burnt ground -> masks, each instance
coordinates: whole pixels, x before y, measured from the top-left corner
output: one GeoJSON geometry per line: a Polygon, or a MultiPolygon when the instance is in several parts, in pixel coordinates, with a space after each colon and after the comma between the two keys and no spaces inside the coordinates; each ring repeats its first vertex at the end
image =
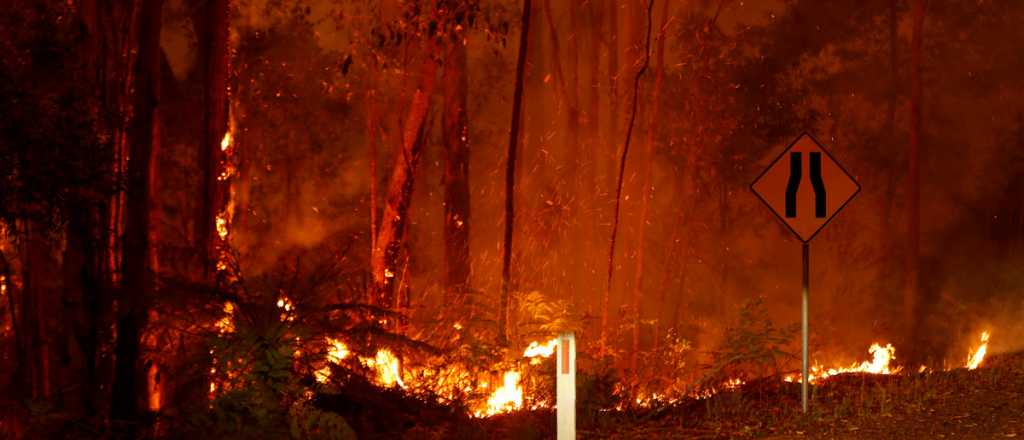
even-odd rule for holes
{"type": "Polygon", "coordinates": [[[785,439],[809,438],[888,439],[916,439],[925,438],[978,439],[1024,438],[1024,353],[991,356],[980,369],[972,371],[962,369],[940,372],[886,376],[859,374],[834,377],[812,388],[811,415],[805,416],[799,412],[800,385],[764,381],[750,384],[736,391],[717,395],[705,401],[683,403],[672,407],[655,410],[648,414],[624,415],[618,428],[582,431],[582,438],[730,438],[739,437],[785,439]]]}
{"type": "MultiPolygon", "coordinates": [[[[806,438],[873,439],[985,439],[1024,438],[1024,353],[991,355],[979,369],[972,371],[961,369],[920,374],[915,373],[888,376],[853,374],[830,378],[812,388],[811,414],[805,416],[800,411],[800,386],[771,379],[752,382],[736,390],[722,393],[705,400],[690,400],[659,408],[624,411],[579,413],[578,438],[647,439],[656,438],[712,439],[727,438],[801,439],[806,438]]],[[[418,419],[415,427],[403,431],[402,438],[541,439],[554,438],[554,414],[550,411],[525,411],[481,420],[461,417],[429,421],[430,415],[418,419]]]]}

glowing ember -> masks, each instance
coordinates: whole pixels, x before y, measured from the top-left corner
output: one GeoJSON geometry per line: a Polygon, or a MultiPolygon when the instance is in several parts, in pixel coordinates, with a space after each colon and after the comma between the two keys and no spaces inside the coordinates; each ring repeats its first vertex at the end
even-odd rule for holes
{"type": "Polygon", "coordinates": [[[282,310],[282,312],[279,317],[282,322],[290,322],[294,321],[295,317],[293,312],[295,307],[288,297],[283,296],[279,298],[276,304],[278,308],[282,310]]]}
{"type": "Polygon", "coordinates": [[[235,305],[229,301],[224,303],[223,309],[224,316],[214,324],[220,334],[224,334],[233,333],[235,329],[233,321],[235,305]]]}
{"type": "Polygon", "coordinates": [[[223,240],[227,239],[228,233],[228,222],[224,212],[223,212],[216,217],[216,229],[219,237],[223,240]]]}
{"type": "Polygon", "coordinates": [[[981,344],[974,350],[969,353],[966,368],[970,370],[976,369],[983,361],[987,352],[987,347],[990,335],[989,332],[986,331],[981,333],[981,344]]]}
{"type": "Polygon", "coordinates": [[[479,416],[488,416],[521,408],[523,403],[523,391],[519,384],[521,374],[516,371],[509,371],[504,374],[503,383],[489,398],[487,402],[487,409],[481,414],[476,414],[479,416]]]}

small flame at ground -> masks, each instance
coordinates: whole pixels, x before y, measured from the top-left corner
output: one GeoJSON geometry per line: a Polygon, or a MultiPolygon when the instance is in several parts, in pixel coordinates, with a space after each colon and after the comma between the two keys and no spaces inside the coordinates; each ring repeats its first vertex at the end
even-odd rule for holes
{"type": "Polygon", "coordinates": [[[987,352],[987,347],[990,335],[989,332],[985,331],[980,336],[981,343],[977,348],[969,352],[966,368],[970,370],[976,369],[983,361],[987,352]]]}
{"type": "MultiPolygon", "coordinates": [[[[868,350],[872,356],[872,360],[853,365],[846,367],[841,367],[825,368],[820,365],[812,366],[808,373],[808,382],[813,383],[822,379],[837,375],[851,373],[880,374],[885,375],[896,373],[900,371],[901,367],[890,368],[890,363],[895,357],[895,349],[890,343],[883,346],[877,343],[873,343],[868,350]]],[[[797,374],[793,374],[783,377],[785,381],[798,383],[802,381],[801,375],[797,374]]]]}
{"type": "Polygon", "coordinates": [[[476,414],[479,416],[489,416],[504,412],[512,411],[521,408],[523,404],[523,391],[519,383],[521,375],[518,371],[507,371],[504,375],[503,380],[503,384],[492,393],[487,402],[487,409],[481,414],[476,414]]]}
{"type": "Polygon", "coordinates": [[[406,386],[402,379],[398,359],[390,350],[382,349],[377,351],[375,358],[371,359],[365,359],[364,362],[367,366],[376,370],[378,382],[382,385],[390,387],[396,384],[404,389],[406,386]]]}

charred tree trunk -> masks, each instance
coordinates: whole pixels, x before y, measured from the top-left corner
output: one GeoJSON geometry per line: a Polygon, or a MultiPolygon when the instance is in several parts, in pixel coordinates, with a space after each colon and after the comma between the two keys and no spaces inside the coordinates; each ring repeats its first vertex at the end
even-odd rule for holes
{"type": "Polygon", "coordinates": [[[518,52],[512,114],[510,130],[509,144],[507,152],[506,171],[504,231],[504,239],[502,273],[502,287],[498,315],[498,341],[502,344],[507,344],[511,283],[511,266],[514,224],[514,206],[516,161],[518,145],[521,139],[520,133],[523,101],[523,92],[525,76],[526,59],[528,54],[528,43],[531,8],[531,0],[524,0],[521,21],[521,32],[518,52]]]}
{"type": "Polygon", "coordinates": [[[126,221],[123,258],[123,283],[119,297],[116,324],[117,336],[115,348],[115,374],[112,392],[112,419],[127,422],[128,436],[134,435],[140,412],[139,401],[145,401],[141,364],[140,337],[146,324],[148,300],[153,286],[151,266],[150,226],[152,158],[158,145],[159,101],[161,11],[163,0],[142,0],[138,39],[138,58],[134,80],[134,104],[128,133],[129,141],[129,154],[126,196],[126,221]]]}
{"type": "Polygon", "coordinates": [[[64,400],[66,405],[82,411],[88,416],[96,414],[96,397],[100,391],[97,367],[99,312],[98,308],[102,297],[101,275],[98,271],[101,261],[97,237],[101,236],[95,226],[98,210],[91,207],[81,207],[78,215],[70,217],[65,231],[66,242],[63,258],[64,290],[63,298],[65,322],[70,328],[66,338],[68,367],[75,376],[69,378],[68,384],[77,383],[77,378],[81,378],[81,387],[75,387],[64,400]]]}
{"type": "Polygon", "coordinates": [[[217,236],[216,219],[224,199],[223,188],[218,183],[219,168],[224,156],[221,144],[227,130],[228,98],[229,44],[228,40],[229,12],[229,0],[208,0],[203,2],[200,18],[201,41],[201,53],[204,68],[203,81],[203,124],[204,130],[200,147],[199,158],[203,179],[203,197],[195,222],[196,247],[199,253],[204,275],[208,277],[212,272],[215,262],[214,244],[217,236]]]}
{"type": "Polygon", "coordinates": [[[922,125],[921,118],[922,83],[922,36],[924,20],[924,0],[912,0],[911,77],[910,116],[910,136],[908,166],[907,242],[906,269],[907,282],[904,301],[905,322],[910,330],[912,339],[917,326],[916,313],[920,296],[919,288],[920,230],[920,196],[919,155],[922,125]]]}
{"type": "Polygon", "coordinates": [[[433,91],[437,67],[432,48],[428,49],[421,71],[419,86],[412,98],[402,135],[402,147],[397,151],[388,185],[387,196],[371,259],[371,268],[373,280],[373,290],[372,299],[382,307],[397,308],[395,290],[399,278],[407,223],[407,217],[412,194],[416,168],[426,136],[429,101],[433,91]]]}
{"type": "Polygon", "coordinates": [[[635,268],[632,301],[633,324],[632,339],[632,348],[630,356],[630,370],[635,374],[637,370],[637,357],[639,352],[640,338],[642,285],[644,266],[644,251],[650,200],[653,195],[652,177],[654,156],[654,134],[657,126],[660,106],[660,94],[664,77],[664,43],[668,11],[668,2],[664,1],[662,8],[662,21],[659,27],[658,44],[656,51],[656,78],[652,98],[652,108],[649,119],[645,143],[645,159],[641,192],[641,208],[638,228],[639,232],[636,264],[635,268]]]}
{"type": "Polygon", "coordinates": [[[468,117],[466,109],[467,95],[466,58],[466,48],[461,38],[457,38],[453,44],[444,69],[444,96],[443,133],[445,149],[444,192],[444,230],[446,273],[445,284],[447,297],[461,299],[469,287],[470,275],[470,249],[469,244],[470,220],[469,160],[470,159],[468,117]]]}

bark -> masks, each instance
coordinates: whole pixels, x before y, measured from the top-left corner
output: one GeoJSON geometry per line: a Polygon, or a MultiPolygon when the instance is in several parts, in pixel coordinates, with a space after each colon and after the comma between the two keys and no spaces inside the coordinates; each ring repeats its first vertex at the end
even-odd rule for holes
{"type": "Polygon", "coordinates": [[[446,60],[444,71],[444,96],[443,133],[445,149],[444,194],[444,230],[446,273],[445,283],[448,299],[461,299],[469,286],[471,269],[469,239],[470,235],[469,140],[468,115],[466,111],[467,93],[466,60],[466,48],[461,38],[453,43],[450,53],[450,59],[446,60]]]}
{"type": "Polygon", "coordinates": [[[905,322],[914,333],[917,324],[916,311],[920,295],[919,288],[920,214],[919,161],[919,154],[921,139],[922,64],[923,60],[922,47],[922,37],[924,18],[924,0],[912,0],[911,78],[910,117],[910,136],[908,170],[907,244],[906,263],[907,283],[904,300],[905,322]]]}
{"type": "Polygon", "coordinates": [[[412,194],[416,168],[425,139],[430,97],[433,93],[437,64],[433,58],[433,48],[426,50],[427,55],[423,63],[418,88],[413,95],[408,114],[405,121],[401,148],[397,151],[388,185],[387,195],[375,244],[371,258],[371,268],[373,280],[373,299],[379,305],[390,308],[397,308],[395,290],[400,273],[399,269],[404,246],[408,212],[412,194]]]}
{"type": "Polygon", "coordinates": [[[70,217],[65,230],[66,243],[63,258],[64,291],[63,295],[64,321],[70,328],[66,334],[67,372],[72,375],[62,379],[62,387],[82,381],[80,387],[71,387],[64,399],[65,407],[75,412],[82,411],[88,415],[94,415],[96,411],[95,398],[100,390],[96,366],[96,356],[98,352],[98,307],[101,297],[101,277],[97,270],[99,264],[96,239],[99,235],[94,226],[97,212],[92,208],[81,207],[78,214],[70,217]]]}
{"type": "Polygon", "coordinates": [[[528,53],[528,44],[531,7],[531,0],[523,0],[520,40],[517,61],[515,85],[513,96],[513,105],[506,165],[504,239],[502,273],[502,288],[499,301],[498,324],[498,340],[500,344],[507,344],[508,336],[508,322],[510,305],[512,248],[513,244],[515,179],[516,161],[518,145],[521,140],[520,128],[522,113],[526,60],[528,53]]]}
{"type": "Polygon", "coordinates": [[[203,199],[195,221],[196,246],[199,252],[204,276],[212,275],[215,262],[216,218],[224,202],[224,190],[217,180],[224,157],[221,144],[227,130],[229,53],[228,31],[229,21],[229,0],[206,0],[203,4],[199,20],[201,24],[201,55],[203,59],[204,72],[203,125],[204,129],[199,155],[200,166],[203,178],[203,199]]]}
{"type": "Polygon", "coordinates": [[[115,373],[112,391],[112,419],[126,422],[129,436],[135,432],[140,413],[140,402],[145,402],[141,360],[140,337],[146,324],[148,300],[153,287],[151,270],[150,227],[152,158],[158,145],[161,11],[163,0],[142,0],[138,36],[138,58],[134,80],[134,102],[129,131],[129,154],[126,195],[126,219],[123,258],[124,279],[119,297],[116,323],[117,337],[115,348],[115,373]]]}
{"type": "Polygon", "coordinates": [[[608,307],[614,272],[614,260],[624,176],[629,150],[632,133],[635,123],[637,113],[640,79],[648,68],[650,55],[650,41],[652,13],[654,0],[650,0],[647,7],[647,30],[644,60],[634,78],[631,114],[627,127],[624,144],[619,164],[615,203],[609,249],[607,280],[603,300],[603,310],[600,335],[600,352],[602,356],[606,354],[607,344],[608,307]]]}
{"type": "Polygon", "coordinates": [[[54,285],[49,269],[58,265],[51,251],[55,246],[44,225],[39,220],[24,220],[21,226],[24,239],[20,246],[22,279],[21,300],[18,315],[22,328],[17,331],[22,335],[22,385],[21,394],[31,399],[48,399],[52,397],[51,378],[51,361],[54,357],[52,341],[60,336],[53,329],[55,321],[59,321],[60,307],[55,291],[59,287],[54,285]]]}
{"type": "Polygon", "coordinates": [[[642,284],[643,279],[645,239],[650,206],[650,200],[653,195],[652,176],[654,156],[654,134],[657,128],[660,105],[660,97],[664,76],[664,43],[668,12],[668,2],[664,1],[662,7],[662,20],[659,28],[658,41],[656,51],[656,76],[654,89],[652,97],[652,104],[645,144],[645,158],[641,196],[641,207],[640,211],[638,244],[633,286],[632,305],[633,320],[632,347],[630,358],[630,369],[635,375],[637,370],[637,356],[639,352],[640,338],[642,284]]]}

